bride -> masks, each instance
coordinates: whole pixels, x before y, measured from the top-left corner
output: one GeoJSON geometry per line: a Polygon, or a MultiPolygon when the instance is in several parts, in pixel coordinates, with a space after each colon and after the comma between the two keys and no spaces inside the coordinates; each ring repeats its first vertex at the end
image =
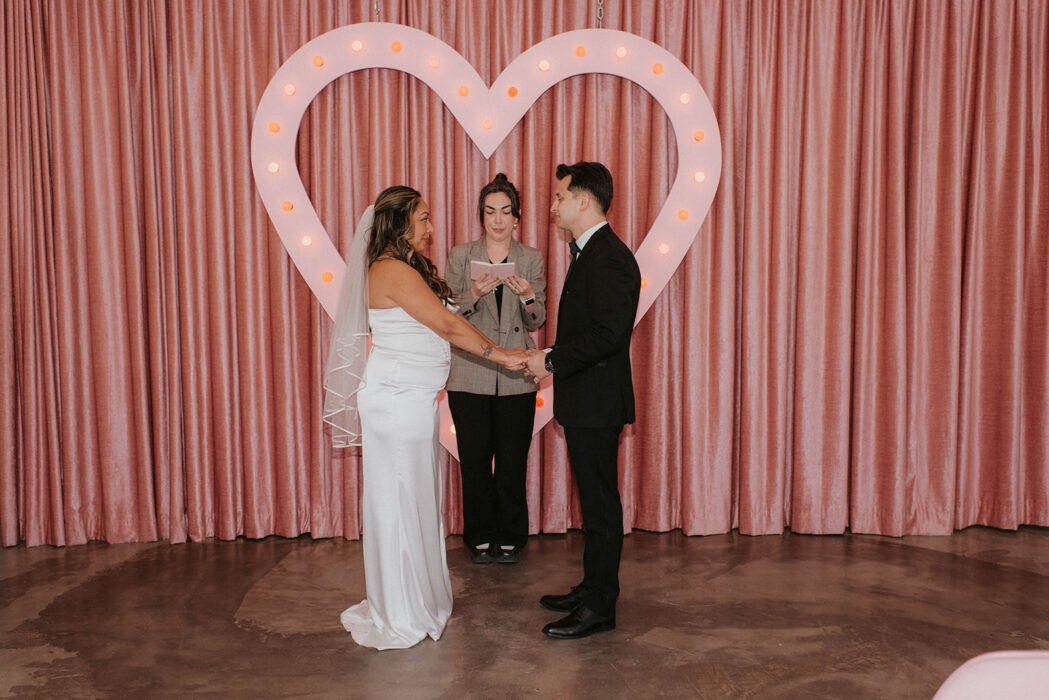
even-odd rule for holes
{"type": "Polygon", "coordinates": [[[506,350],[496,345],[462,317],[449,310],[452,292],[425,254],[434,234],[428,205],[415,189],[399,185],[384,190],[363,216],[351,246],[326,373],[324,420],[332,426],[335,447],[361,445],[363,458],[363,549],[367,599],[342,612],[341,622],[358,644],[379,649],[408,648],[427,636],[439,640],[452,609],[451,586],[447,567],[441,504],[437,396],[447,380],[450,358],[449,344],[512,369],[524,366],[524,352],[506,350]],[[373,346],[368,354],[369,325],[373,346]]]}

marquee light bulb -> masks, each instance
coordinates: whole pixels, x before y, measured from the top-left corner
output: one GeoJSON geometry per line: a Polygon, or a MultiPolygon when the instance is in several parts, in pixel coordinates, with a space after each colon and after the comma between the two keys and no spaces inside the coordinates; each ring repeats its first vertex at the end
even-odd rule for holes
{"type": "Polygon", "coordinates": [[[313,64],[317,67],[322,67],[326,64],[323,56],[319,55],[315,55],[312,60],[313,64]]]}
{"type": "Polygon", "coordinates": [[[669,244],[663,243],[658,246],[658,252],[662,255],[666,255],[670,250],[669,244]]]}
{"type": "Polygon", "coordinates": [[[652,68],[652,73],[658,75],[662,74],[664,70],[664,66],[660,63],[655,63],[652,68]]]}
{"type": "Polygon", "coordinates": [[[267,167],[268,171],[271,173],[277,173],[280,168],[279,164],[276,162],[270,162],[267,167]]]}
{"type": "Polygon", "coordinates": [[[392,42],[390,47],[393,52],[397,53],[402,51],[403,46],[400,41],[396,40],[392,42]]]}
{"type": "Polygon", "coordinates": [[[463,97],[468,96],[469,92],[468,86],[464,85],[460,85],[458,89],[458,94],[463,97]]]}
{"type": "Polygon", "coordinates": [[[690,213],[685,209],[679,210],[677,215],[679,219],[683,221],[688,219],[690,213]]]}
{"type": "Polygon", "coordinates": [[[286,84],[283,89],[284,93],[289,96],[295,95],[296,91],[296,87],[292,84],[286,84]]]}
{"type": "Polygon", "coordinates": [[[679,102],[682,104],[688,104],[690,101],[690,95],[687,93],[682,93],[679,98],[679,102]]]}
{"type": "Polygon", "coordinates": [[[586,54],[586,47],[581,45],[580,45],[575,48],[575,52],[576,56],[580,57],[584,57],[586,54]]]}
{"type": "Polygon", "coordinates": [[[288,200],[283,201],[281,206],[284,212],[291,212],[294,208],[294,203],[288,200]]]}
{"type": "Polygon", "coordinates": [[[551,65],[549,61],[545,59],[539,61],[538,66],[541,71],[547,71],[550,69],[551,65]]]}
{"type": "Polygon", "coordinates": [[[301,238],[301,244],[305,247],[309,247],[312,243],[312,236],[306,235],[301,238]]]}
{"type": "Polygon", "coordinates": [[[615,55],[619,58],[625,58],[627,54],[627,48],[620,46],[615,51],[615,55]]]}
{"type": "Polygon", "coordinates": [[[321,277],[325,283],[329,283],[333,281],[334,277],[333,273],[329,272],[324,272],[321,277]]]}
{"type": "Polygon", "coordinates": [[[268,130],[272,133],[277,133],[280,131],[281,127],[279,123],[275,121],[271,121],[268,125],[268,130]]]}
{"type": "Polygon", "coordinates": [[[705,181],[705,174],[701,171],[697,171],[694,175],[694,179],[696,183],[701,183],[705,181]]]}
{"type": "Polygon", "coordinates": [[[359,40],[354,40],[351,44],[351,49],[355,52],[360,52],[363,48],[363,43],[359,40]]]}

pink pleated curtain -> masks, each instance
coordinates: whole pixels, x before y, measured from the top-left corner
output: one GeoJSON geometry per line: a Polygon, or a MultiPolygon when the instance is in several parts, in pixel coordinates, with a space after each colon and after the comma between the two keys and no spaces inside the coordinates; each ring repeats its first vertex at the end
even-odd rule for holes
{"type": "MultiPolygon", "coordinates": [[[[632,351],[640,418],[624,432],[620,469],[626,528],[693,533],[946,533],[971,525],[1049,525],[1049,5],[1042,0],[867,1],[605,0],[603,27],[634,33],[664,46],[695,73],[713,101],[724,143],[724,170],[714,207],[679,270],[635,332],[632,351]]],[[[338,26],[375,19],[372,0],[142,1],[7,0],[1,4],[0,181],[0,540],[6,545],[311,535],[356,538],[360,535],[358,454],[332,450],[321,420],[322,378],[330,324],[281,246],[254,190],[249,161],[250,128],[258,99],[277,67],[307,40],[338,26]]],[[[432,256],[441,268],[450,247],[479,236],[475,194],[497,171],[506,172],[523,193],[522,241],[544,251],[554,300],[569,257],[548,216],[555,164],[589,158],[605,161],[617,179],[611,222],[633,247],[643,239],[677,171],[674,138],[664,114],[640,86],[609,76],[579,76],[550,89],[487,162],[425,85],[402,73],[369,69],[337,79],[309,108],[299,138],[299,168],[322,221],[343,251],[362,208],[387,184],[411,183],[429,198],[438,230],[432,256]]],[[[489,83],[526,47],[560,32],[597,26],[597,1],[382,1],[380,18],[430,32],[462,53],[489,83]]],[[[532,442],[528,481],[531,530],[556,533],[581,525],[561,431],[551,424],[532,442]]],[[[451,532],[461,523],[457,464],[445,468],[446,518],[451,532]]],[[[554,318],[539,339],[552,342],[554,318]]]]}

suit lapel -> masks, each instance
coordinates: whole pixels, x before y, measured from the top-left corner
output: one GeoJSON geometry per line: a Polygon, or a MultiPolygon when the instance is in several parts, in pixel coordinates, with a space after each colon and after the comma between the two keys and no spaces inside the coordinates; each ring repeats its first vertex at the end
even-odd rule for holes
{"type": "Polygon", "coordinates": [[[584,286],[586,282],[588,269],[601,254],[601,249],[604,245],[606,236],[613,235],[610,225],[606,223],[593,234],[570,267],[561,291],[558,312],[558,328],[557,335],[561,338],[561,329],[565,328],[566,333],[572,329],[565,327],[567,322],[585,312],[584,286]]]}
{"type": "Polygon", "coordinates": [[[603,238],[611,232],[610,225],[606,223],[591,236],[586,245],[569,267],[562,290],[562,298],[565,292],[569,287],[569,282],[575,272],[577,272],[580,265],[589,265],[589,261],[596,255],[599,255],[598,249],[603,242],[603,238]]]}

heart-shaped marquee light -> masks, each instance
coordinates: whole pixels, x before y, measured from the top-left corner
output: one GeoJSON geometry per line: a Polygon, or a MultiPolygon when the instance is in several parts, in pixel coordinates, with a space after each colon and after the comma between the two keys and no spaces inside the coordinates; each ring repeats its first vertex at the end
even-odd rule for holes
{"type": "MultiPolygon", "coordinates": [[[[513,60],[489,89],[474,68],[451,47],[430,34],[402,25],[387,23],[359,23],[331,30],[302,46],[278,69],[263,95],[254,120],[251,151],[254,176],[262,200],[292,260],[328,314],[334,318],[345,264],[316,214],[299,175],[295,155],[296,137],[306,108],[326,85],[343,74],[367,68],[390,68],[419,78],[434,90],[487,159],[532,105],[553,84],[575,75],[593,73],[610,74],[631,80],[645,89],[663,107],[673,127],[678,147],[678,171],[665,203],[635,254],[642,274],[642,288],[636,322],[647,312],[692,244],[711,205],[721,174],[721,144],[717,121],[709,99],[694,76],[677,58],[656,44],[630,33],[601,29],[575,30],[541,41],[513,60]]],[[[548,377],[538,392],[534,432],[538,432],[552,417],[552,386],[548,377]]],[[[440,442],[454,456],[458,454],[447,402],[442,399],[440,442]]]]}

